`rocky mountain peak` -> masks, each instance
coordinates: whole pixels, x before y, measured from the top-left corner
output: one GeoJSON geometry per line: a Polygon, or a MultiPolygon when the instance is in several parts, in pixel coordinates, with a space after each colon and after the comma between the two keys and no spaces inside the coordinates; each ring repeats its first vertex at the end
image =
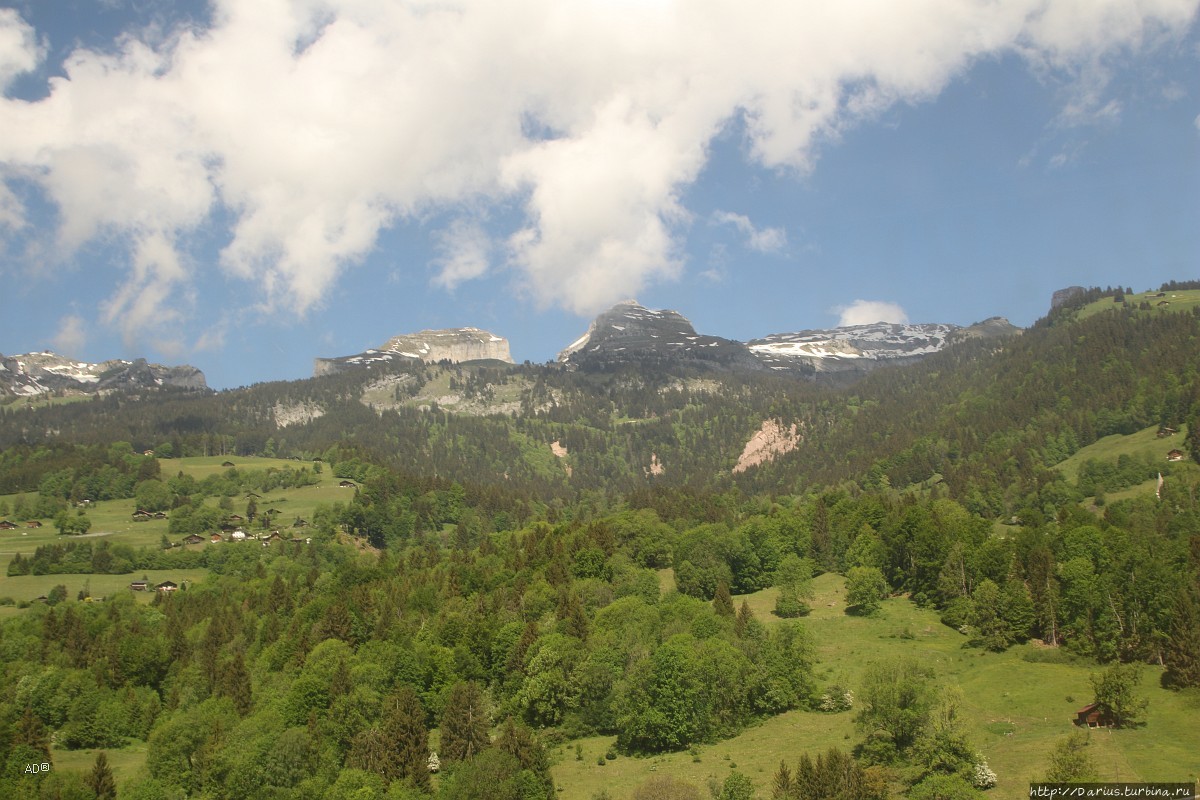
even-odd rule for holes
{"type": "Polygon", "coordinates": [[[664,309],[648,309],[635,300],[626,300],[615,305],[595,318],[584,334],[558,354],[558,361],[574,367],[605,368],[624,364],[655,365],[683,365],[705,369],[737,367],[755,369],[761,368],[744,344],[732,340],[697,333],[690,321],[676,311],[664,309]]]}
{"type": "Polygon", "coordinates": [[[314,376],[339,372],[350,369],[407,360],[434,363],[445,360],[454,363],[481,360],[496,360],[513,364],[507,339],[475,327],[425,330],[414,333],[397,335],[391,338],[378,349],[371,349],[357,355],[314,359],[314,376]]]}

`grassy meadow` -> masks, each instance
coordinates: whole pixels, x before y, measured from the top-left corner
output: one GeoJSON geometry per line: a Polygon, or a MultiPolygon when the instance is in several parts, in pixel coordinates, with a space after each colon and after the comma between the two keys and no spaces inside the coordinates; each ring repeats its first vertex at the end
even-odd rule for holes
{"type": "MultiPolygon", "coordinates": [[[[1115,462],[1121,454],[1140,459],[1148,456],[1151,461],[1161,463],[1165,473],[1168,465],[1167,454],[1174,449],[1187,450],[1185,441],[1188,431],[1184,425],[1176,435],[1157,438],[1158,426],[1152,426],[1128,435],[1114,434],[1103,438],[1081,449],[1054,467],[1069,481],[1076,482],[1080,468],[1086,460],[1092,459],[1103,462],[1115,462]]],[[[1169,463],[1172,470],[1196,468],[1188,457],[1185,461],[1169,463]]],[[[1147,481],[1152,493],[1155,481],[1147,481]]]]}
{"type": "MultiPolygon", "coordinates": [[[[1191,311],[1200,305],[1200,290],[1185,290],[1167,291],[1163,297],[1158,297],[1159,292],[1155,290],[1125,294],[1126,306],[1137,309],[1140,303],[1147,302],[1151,307],[1151,313],[1164,313],[1168,311],[1191,311]],[[1157,305],[1164,301],[1168,302],[1166,306],[1157,305]]],[[[1081,320],[1107,310],[1122,307],[1111,297],[1104,297],[1085,306],[1079,310],[1077,318],[1081,320]]]]}
{"type": "MultiPolygon", "coordinates": [[[[136,501],[132,499],[99,501],[86,510],[93,526],[84,537],[59,536],[51,519],[43,519],[41,528],[22,528],[12,531],[0,531],[0,597],[11,597],[18,601],[35,599],[57,584],[65,584],[72,599],[85,580],[90,580],[92,596],[104,596],[124,587],[142,575],[56,575],[7,577],[7,566],[15,554],[30,555],[40,546],[71,541],[94,541],[99,538],[136,547],[160,547],[163,535],[176,542],[183,537],[168,534],[168,520],[132,521],[136,501]]],[[[288,529],[297,518],[310,519],[317,505],[350,500],[353,491],[337,487],[339,480],[326,471],[317,476],[321,481],[316,485],[292,489],[276,489],[255,500],[261,512],[274,507],[281,512],[276,521],[281,530],[288,529]]],[[[227,461],[244,470],[293,469],[310,464],[285,459],[227,456],[159,459],[163,480],[182,472],[200,480],[229,468],[221,465],[227,461]]],[[[157,582],[168,579],[181,582],[179,575],[193,582],[203,579],[205,570],[181,570],[173,572],[153,571],[148,573],[157,582]]],[[[245,515],[247,498],[243,495],[232,498],[234,513],[245,515]]],[[[0,496],[11,508],[18,495],[0,496]]],[[[14,607],[0,606],[0,615],[16,612],[14,607]]],[[[205,502],[215,506],[218,498],[210,498],[205,502]]],[[[35,498],[37,493],[24,493],[27,499],[35,498]]],[[[20,524],[29,520],[15,520],[20,524]]]]}
{"type": "MultiPolygon", "coordinates": [[[[822,689],[837,681],[857,690],[865,666],[873,660],[908,655],[934,667],[943,685],[958,685],[965,695],[969,739],[998,775],[998,785],[986,794],[994,800],[1016,800],[1027,796],[1029,782],[1043,776],[1052,747],[1073,730],[1074,712],[1092,700],[1089,676],[1101,668],[1084,662],[1075,663],[1063,652],[1030,643],[999,654],[963,647],[965,637],[940,623],[934,611],[920,609],[905,598],[890,598],[874,618],[846,615],[843,578],[826,573],[816,579],[812,614],[802,620],[818,650],[818,684],[822,689]]],[[[760,797],[768,797],[771,777],[782,758],[793,768],[801,753],[816,754],[834,746],[849,750],[860,738],[853,725],[853,711],[837,714],[794,711],[764,721],[730,740],[698,748],[698,756],[685,752],[642,758],[619,757],[600,766],[596,762],[614,744],[615,736],[581,739],[582,758],[577,760],[574,741],[556,749],[554,775],[562,800],[589,800],[603,788],[617,798],[627,797],[635,786],[659,773],[688,780],[704,790],[711,777],[721,782],[734,767],[754,780],[760,797]]],[[[1105,781],[1194,781],[1200,773],[1200,730],[1193,721],[1200,708],[1200,695],[1181,695],[1159,688],[1159,668],[1146,666],[1140,692],[1150,700],[1145,726],[1128,731],[1091,730],[1090,748],[1105,781]]],[[[759,620],[771,626],[776,590],[772,589],[734,598],[736,607],[745,599],[759,620]]]]}

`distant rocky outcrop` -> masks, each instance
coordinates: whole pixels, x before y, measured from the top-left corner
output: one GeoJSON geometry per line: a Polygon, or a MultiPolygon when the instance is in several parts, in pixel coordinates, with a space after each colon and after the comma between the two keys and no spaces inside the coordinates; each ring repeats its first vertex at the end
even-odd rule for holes
{"type": "Polygon", "coordinates": [[[1061,306],[1069,301],[1074,297],[1084,293],[1087,291],[1084,287],[1078,286],[1071,286],[1055,291],[1052,296],[1051,307],[1052,310],[1061,306]]]}
{"type": "Polygon", "coordinates": [[[735,474],[773,460],[778,456],[795,449],[801,441],[799,426],[795,423],[786,428],[773,419],[764,421],[759,429],[746,444],[736,464],[731,470],[735,474]]]}
{"type": "Polygon", "coordinates": [[[685,366],[706,370],[735,368],[757,370],[763,368],[744,343],[736,341],[697,333],[690,322],[676,311],[647,309],[634,299],[617,304],[597,317],[582,336],[558,354],[558,361],[572,367],[587,369],[602,369],[631,364],[662,367],[685,366]]]}
{"type": "Polygon", "coordinates": [[[513,364],[508,341],[504,338],[477,328],[467,327],[451,329],[427,330],[393,337],[378,349],[371,349],[357,355],[314,359],[314,377],[353,369],[393,363],[412,362],[435,363],[445,360],[455,363],[490,359],[513,364]]]}
{"type": "Polygon", "coordinates": [[[77,393],[100,393],[112,391],[164,388],[203,390],[208,388],[203,373],[191,365],[169,366],[149,363],[141,358],[132,361],[115,360],[93,363],[67,358],[48,351],[10,356],[0,355],[0,394],[27,396],[34,396],[56,392],[77,393]]]}

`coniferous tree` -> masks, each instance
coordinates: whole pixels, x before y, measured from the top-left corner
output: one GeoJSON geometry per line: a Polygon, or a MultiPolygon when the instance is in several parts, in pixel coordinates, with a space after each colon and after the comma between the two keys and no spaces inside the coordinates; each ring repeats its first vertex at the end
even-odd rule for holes
{"type": "Polygon", "coordinates": [[[723,580],[718,583],[712,605],[714,610],[717,615],[725,617],[734,617],[735,611],[729,586],[727,582],[723,580]]]}
{"type": "Polygon", "coordinates": [[[792,774],[785,761],[781,760],[778,768],[774,774],[772,780],[772,800],[791,800],[793,793],[794,783],[792,774]]]}
{"type": "Polygon", "coordinates": [[[108,762],[106,752],[102,750],[97,754],[91,773],[85,778],[85,783],[95,794],[97,800],[114,800],[117,796],[117,789],[114,777],[108,762]]]}
{"type": "Polygon", "coordinates": [[[406,779],[414,786],[424,791],[430,788],[428,764],[429,755],[428,732],[425,725],[425,712],[415,691],[410,686],[402,686],[385,701],[380,728],[381,738],[388,753],[383,774],[389,781],[406,779]]]}
{"type": "Polygon", "coordinates": [[[514,722],[513,718],[509,716],[497,741],[497,747],[515,758],[523,770],[528,770],[534,777],[545,793],[546,800],[552,800],[556,794],[554,784],[550,772],[550,762],[544,747],[531,730],[523,725],[514,722]]]}
{"type": "Polygon", "coordinates": [[[479,685],[472,681],[456,683],[451,689],[442,718],[440,755],[444,760],[457,761],[468,759],[487,748],[490,743],[488,733],[490,724],[483,694],[479,685]]]}
{"type": "Polygon", "coordinates": [[[239,714],[244,716],[250,712],[253,706],[251,679],[241,652],[239,650],[224,671],[218,694],[230,697],[239,714]]]}
{"type": "Polygon", "coordinates": [[[1200,585],[1194,580],[1178,591],[1174,602],[1170,632],[1163,655],[1166,671],[1166,679],[1171,685],[1182,688],[1189,687],[1200,687],[1200,585]]]}
{"type": "Polygon", "coordinates": [[[30,706],[26,707],[19,720],[13,739],[13,746],[22,746],[42,757],[46,761],[50,760],[49,738],[43,725],[30,706]]]}

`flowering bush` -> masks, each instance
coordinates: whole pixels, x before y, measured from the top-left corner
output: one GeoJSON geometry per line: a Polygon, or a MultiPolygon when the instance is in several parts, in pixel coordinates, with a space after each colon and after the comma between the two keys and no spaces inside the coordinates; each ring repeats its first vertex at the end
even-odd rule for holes
{"type": "Polygon", "coordinates": [[[986,761],[982,756],[978,756],[979,760],[975,763],[971,780],[972,785],[979,789],[989,789],[995,786],[997,782],[997,775],[991,770],[986,761]]]}
{"type": "Polygon", "coordinates": [[[854,698],[852,691],[840,686],[836,685],[831,687],[823,694],[819,703],[820,711],[833,713],[850,710],[853,706],[854,698]]]}

